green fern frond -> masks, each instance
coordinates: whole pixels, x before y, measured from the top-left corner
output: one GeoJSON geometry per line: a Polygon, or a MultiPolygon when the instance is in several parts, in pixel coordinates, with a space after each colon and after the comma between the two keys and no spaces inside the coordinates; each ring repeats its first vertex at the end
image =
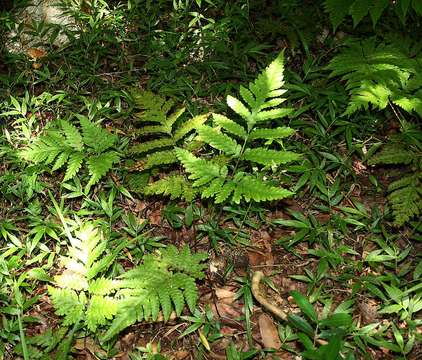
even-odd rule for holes
{"type": "Polygon", "coordinates": [[[116,315],[118,307],[118,301],[110,297],[99,295],[93,295],[90,300],[90,301],[86,310],[86,321],[87,327],[90,331],[95,332],[98,326],[104,325],[116,315]]]}
{"type": "Polygon", "coordinates": [[[113,280],[107,278],[101,277],[98,278],[93,280],[89,283],[89,285],[88,289],[89,293],[96,295],[107,295],[113,292],[115,285],[113,281],[113,280]]]}
{"type": "Polygon", "coordinates": [[[135,103],[138,108],[143,110],[142,112],[137,114],[138,119],[144,121],[163,123],[165,122],[168,113],[174,105],[173,100],[162,97],[151,92],[137,89],[133,89],[131,93],[135,103]]]}
{"type": "Polygon", "coordinates": [[[374,37],[364,40],[351,40],[346,43],[346,48],[330,62],[326,69],[331,70],[331,76],[341,76],[347,83],[346,87],[350,96],[350,102],[345,114],[349,115],[361,109],[368,109],[370,105],[378,109],[385,109],[391,101],[409,112],[416,111],[420,116],[422,112],[422,78],[420,74],[422,70],[421,62],[422,56],[420,51],[415,57],[411,50],[411,44],[401,43],[396,39],[391,39],[390,43],[378,43],[374,37]]]}
{"type": "Polygon", "coordinates": [[[248,202],[252,200],[256,202],[278,200],[288,197],[293,195],[294,193],[288,190],[269,185],[264,181],[256,178],[250,175],[242,175],[237,177],[241,179],[234,179],[238,183],[234,189],[233,202],[239,204],[242,198],[248,202]]]}
{"type": "Polygon", "coordinates": [[[229,133],[237,136],[243,139],[246,139],[247,135],[247,133],[243,126],[239,125],[239,124],[223,115],[217,114],[213,114],[213,118],[214,122],[216,125],[221,127],[229,133]]]}
{"type": "Polygon", "coordinates": [[[65,167],[64,181],[71,179],[80,171],[84,162],[86,163],[90,174],[89,186],[97,183],[120,158],[117,152],[110,149],[115,143],[118,138],[104,129],[94,124],[84,116],[77,115],[80,121],[82,135],[76,126],[65,120],[61,120],[56,123],[60,128],[47,130],[44,134],[38,137],[31,146],[21,151],[21,156],[26,160],[36,163],[52,164],[51,171],[56,171],[65,167]]]}
{"type": "Polygon", "coordinates": [[[56,314],[60,316],[64,316],[63,326],[73,325],[83,318],[83,313],[85,308],[86,300],[83,294],[78,295],[75,290],[56,288],[49,285],[48,290],[52,302],[56,310],[56,314]]]}
{"type": "Polygon", "coordinates": [[[62,128],[66,138],[65,144],[77,151],[82,151],[84,146],[82,137],[78,129],[72,124],[67,121],[63,120],[61,120],[61,128],[62,128]]]}
{"type": "Polygon", "coordinates": [[[266,166],[272,166],[289,163],[290,162],[296,161],[301,158],[301,155],[290,151],[283,151],[271,150],[263,148],[259,148],[247,149],[245,151],[243,157],[246,160],[260,164],[266,166]]]}
{"type": "MultiPolygon", "coordinates": [[[[205,123],[209,115],[207,114],[199,115],[187,120],[182,118],[186,108],[181,108],[177,110],[173,110],[174,104],[173,100],[152,93],[152,92],[140,90],[133,90],[133,96],[136,107],[143,111],[136,115],[141,122],[137,124],[141,127],[135,131],[140,137],[140,143],[131,147],[129,152],[142,158],[144,165],[141,171],[162,167],[177,163],[178,159],[174,150],[178,146],[188,146],[185,140],[186,136],[205,123]]],[[[179,176],[172,176],[150,184],[142,190],[147,195],[168,195],[173,199],[177,197],[187,199],[192,199],[193,194],[192,187],[187,185],[186,179],[182,181],[183,177],[179,176]]]]}
{"type": "Polygon", "coordinates": [[[164,178],[149,184],[147,186],[144,191],[146,195],[159,195],[170,196],[170,199],[182,198],[189,202],[192,201],[195,194],[195,191],[190,183],[183,176],[179,175],[171,175],[164,178]]]}
{"type": "Polygon", "coordinates": [[[116,296],[121,297],[116,315],[111,325],[103,339],[105,341],[111,338],[128,326],[136,322],[146,319],[156,320],[161,309],[164,320],[168,320],[173,309],[178,317],[186,304],[192,312],[198,299],[198,292],[194,279],[203,278],[204,265],[200,263],[206,258],[206,254],[191,254],[187,246],[179,252],[173,245],[154,254],[146,255],[142,264],[122,275],[116,286],[118,290],[116,296]]]}
{"type": "Polygon", "coordinates": [[[209,115],[207,114],[203,114],[194,117],[191,119],[185,122],[174,132],[173,139],[177,142],[182,139],[188,134],[202,125],[207,121],[209,115]]]}
{"type": "Polygon", "coordinates": [[[298,160],[301,155],[288,151],[282,151],[256,146],[259,140],[276,140],[280,140],[292,134],[294,130],[287,127],[261,128],[262,122],[276,121],[292,113],[293,109],[278,107],[286,100],[281,97],[286,91],[281,88],[284,84],[283,76],[284,64],[283,52],[267,68],[262,71],[255,81],[250,83],[248,87],[240,86],[240,93],[242,101],[232,96],[227,96],[227,104],[234,112],[240,116],[239,123],[223,115],[213,114],[214,127],[203,125],[198,127],[199,140],[219,151],[226,159],[224,164],[220,164],[216,159],[210,159],[198,158],[186,150],[176,148],[176,155],[189,175],[188,178],[194,181],[192,185],[200,190],[202,198],[214,198],[216,203],[221,203],[229,199],[238,204],[242,199],[246,201],[261,201],[281,199],[294,193],[267,184],[263,181],[247,174],[255,164],[270,166],[285,164],[298,160]]]}
{"type": "Polygon", "coordinates": [[[202,140],[216,149],[221,151],[228,155],[235,157],[239,156],[241,150],[241,146],[235,140],[221,132],[218,129],[203,125],[197,129],[198,133],[202,140]]]}
{"type": "Polygon", "coordinates": [[[158,151],[148,155],[145,162],[144,169],[150,169],[150,168],[162,165],[166,165],[175,163],[178,161],[174,150],[166,150],[162,151],[158,151]]]}
{"type": "Polygon", "coordinates": [[[85,145],[93,149],[97,153],[101,153],[113,147],[117,141],[117,136],[110,133],[105,129],[93,123],[86,117],[82,115],[77,115],[81,126],[83,137],[83,141],[85,145]]]}
{"type": "Polygon", "coordinates": [[[79,171],[82,166],[83,161],[85,156],[82,152],[73,152],[75,153],[71,153],[68,159],[68,163],[67,168],[63,181],[66,181],[74,177],[79,171]]]}
{"type": "Polygon", "coordinates": [[[174,140],[170,138],[159,138],[161,139],[157,139],[144,142],[136,145],[131,148],[130,151],[133,154],[139,154],[146,153],[152,150],[156,150],[168,147],[171,147],[175,145],[174,140]]]}
{"type": "Polygon", "coordinates": [[[223,178],[227,176],[228,170],[225,166],[221,167],[214,163],[210,161],[196,157],[188,151],[180,148],[176,148],[176,154],[179,160],[190,175],[189,178],[196,181],[193,184],[193,186],[200,186],[204,185],[208,183],[217,177],[223,177],[223,178]]]}
{"type": "Polygon", "coordinates": [[[392,144],[385,147],[379,151],[367,161],[369,165],[383,164],[410,164],[415,158],[415,152],[406,149],[398,144],[392,144]]]}
{"type": "Polygon", "coordinates": [[[86,162],[91,177],[87,186],[88,187],[95,184],[111,169],[114,164],[120,160],[120,156],[115,151],[111,151],[90,157],[86,162]]]}
{"type": "Polygon", "coordinates": [[[397,226],[401,226],[415,216],[419,216],[422,212],[422,171],[418,173],[408,175],[390,184],[389,189],[390,194],[388,195],[388,199],[392,207],[394,216],[394,224],[397,226]]]}
{"type": "Polygon", "coordinates": [[[260,139],[273,140],[280,139],[291,136],[293,133],[294,135],[295,130],[289,127],[280,127],[271,129],[265,128],[260,128],[254,129],[251,133],[249,137],[252,140],[256,139],[260,139]]]}
{"type": "Polygon", "coordinates": [[[385,10],[389,7],[393,9],[399,17],[402,22],[404,23],[410,8],[418,14],[422,16],[422,6],[420,0],[398,0],[394,1],[384,0],[325,0],[324,5],[325,9],[329,14],[331,22],[335,31],[336,29],[348,15],[352,16],[354,28],[369,14],[371,18],[374,28],[385,10]]]}

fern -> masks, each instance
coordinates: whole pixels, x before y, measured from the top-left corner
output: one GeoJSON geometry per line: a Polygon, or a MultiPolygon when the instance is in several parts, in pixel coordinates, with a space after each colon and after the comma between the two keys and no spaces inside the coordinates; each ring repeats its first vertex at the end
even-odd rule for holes
{"type": "Polygon", "coordinates": [[[344,50],[331,61],[327,68],[332,71],[330,76],[341,76],[347,83],[346,87],[350,95],[350,102],[345,114],[349,115],[360,109],[368,109],[370,105],[379,109],[384,109],[391,102],[409,112],[415,111],[422,117],[422,56],[420,52],[415,56],[412,52],[412,44],[394,38],[388,43],[377,44],[376,38],[370,38],[362,41],[358,40],[348,41],[344,50]]]}
{"type": "Polygon", "coordinates": [[[352,16],[354,28],[368,15],[369,15],[374,26],[376,25],[385,10],[391,7],[396,13],[403,23],[405,22],[409,9],[413,9],[418,15],[422,15],[422,2],[419,0],[399,0],[392,2],[389,0],[325,0],[324,5],[326,10],[329,14],[334,30],[341,24],[348,15],[352,16]]]}
{"type": "Polygon", "coordinates": [[[265,201],[281,199],[293,195],[291,191],[277,187],[260,177],[250,173],[251,169],[259,165],[265,168],[276,168],[282,165],[298,160],[301,155],[282,149],[270,149],[258,145],[260,140],[265,140],[270,143],[282,144],[282,139],[294,134],[294,130],[288,127],[261,127],[271,121],[276,121],[292,113],[293,109],[278,107],[285,100],[282,96],[286,90],[281,89],[284,84],[283,77],[284,64],[282,53],[253,81],[248,88],[241,86],[240,91],[242,101],[232,96],[227,96],[227,104],[241,119],[236,121],[226,116],[218,114],[213,114],[214,126],[202,125],[197,128],[199,139],[224,155],[227,161],[220,163],[214,159],[199,158],[183,148],[176,148],[176,155],[188,173],[193,186],[199,188],[203,198],[214,198],[217,203],[221,203],[229,199],[236,203],[243,201],[265,201]]]}
{"type": "Polygon", "coordinates": [[[80,170],[84,162],[90,174],[90,178],[87,185],[87,189],[98,182],[112,167],[116,163],[120,160],[120,155],[113,149],[117,141],[117,136],[109,133],[108,131],[93,123],[87,118],[81,115],[77,115],[81,127],[81,131],[68,121],[62,120],[58,122],[58,128],[47,129],[44,134],[37,138],[32,145],[20,152],[21,156],[26,160],[39,164],[52,165],[51,171],[56,171],[66,166],[63,182],[74,177],[80,170]]]}
{"type": "Polygon", "coordinates": [[[67,326],[79,323],[83,324],[92,332],[105,325],[110,325],[103,340],[108,340],[125,328],[138,321],[149,320],[157,320],[160,311],[166,321],[173,310],[179,316],[186,304],[191,311],[194,309],[198,296],[195,280],[204,278],[203,271],[205,266],[201,263],[206,257],[205,253],[192,254],[187,246],[179,252],[173,245],[154,254],[145,255],[142,264],[135,268],[124,273],[117,279],[111,279],[104,276],[105,272],[112,263],[119,252],[127,244],[123,243],[111,253],[107,252],[107,242],[100,231],[91,222],[81,226],[71,239],[68,254],[60,260],[64,268],[61,274],[54,277],[54,286],[49,286],[48,291],[57,314],[64,317],[63,325],[67,326]]]}
{"type": "MultiPolygon", "coordinates": [[[[178,162],[176,155],[175,148],[177,145],[181,145],[186,136],[205,122],[209,118],[207,114],[194,117],[186,121],[181,121],[181,118],[185,111],[185,108],[178,109],[173,111],[175,105],[173,100],[157,95],[151,92],[137,89],[132,94],[136,107],[142,111],[135,114],[140,127],[135,132],[139,136],[140,144],[133,146],[130,150],[131,153],[142,157],[142,159],[138,164],[141,170],[147,170],[161,168],[178,162]]],[[[169,195],[172,199],[179,198],[183,198],[189,202],[193,196],[193,190],[184,191],[190,187],[187,181],[177,174],[170,174],[169,178],[165,178],[149,184],[144,188],[144,193],[148,195],[169,195]]]]}
{"type": "Polygon", "coordinates": [[[61,262],[64,268],[64,272],[54,277],[55,287],[49,285],[48,290],[57,314],[64,317],[63,324],[67,326],[80,322],[84,322],[90,331],[95,331],[99,325],[103,325],[117,313],[117,301],[110,296],[114,291],[113,280],[97,276],[105,271],[112,263],[117,253],[111,254],[106,254],[107,243],[102,234],[92,223],[86,223],[79,228],[74,237],[71,238],[71,243],[69,247],[68,256],[62,257],[61,262]]]}
{"type": "Polygon", "coordinates": [[[397,226],[401,226],[416,216],[420,216],[422,212],[422,145],[419,140],[422,139],[422,132],[412,127],[409,123],[403,122],[404,129],[402,129],[403,133],[393,138],[393,140],[367,161],[371,165],[381,164],[394,165],[407,165],[411,166],[411,171],[403,174],[400,179],[392,182],[388,188],[388,199],[393,211],[394,223],[397,226]]]}
{"type": "Polygon", "coordinates": [[[169,318],[173,309],[178,317],[181,313],[186,303],[192,312],[197,302],[198,296],[195,279],[202,279],[204,266],[200,263],[207,257],[205,253],[191,254],[187,245],[179,252],[174,246],[170,246],[156,254],[146,255],[142,264],[134,269],[124,273],[116,283],[117,292],[116,296],[121,298],[117,313],[110,327],[103,338],[105,342],[127,327],[138,321],[147,320],[157,320],[161,310],[165,321],[169,318]]]}

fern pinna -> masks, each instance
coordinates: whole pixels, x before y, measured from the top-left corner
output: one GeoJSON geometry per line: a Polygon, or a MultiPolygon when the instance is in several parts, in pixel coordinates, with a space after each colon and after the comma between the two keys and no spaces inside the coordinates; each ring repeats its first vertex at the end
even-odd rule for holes
{"type": "Polygon", "coordinates": [[[262,201],[282,199],[292,195],[291,191],[275,186],[261,176],[254,168],[261,166],[265,168],[275,168],[299,159],[300,155],[290,151],[283,150],[282,139],[294,134],[294,130],[286,126],[268,127],[263,127],[263,124],[270,125],[276,124],[278,120],[292,113],[293,109],[278,106],[286,99],[281,98],[285,91],[282,89],[283,83],[284,58],[282,53],[247,87],[240,86],[240,94],[244,102],[232,96],[227,96],[227,104],[240,117],[239,122],[220,114],[213,114],[214,126],[203,125],[198,127],[197,131],[201,140],[224,155],[218,159],[207,159],[195,156],[186,149],[176,148],[176,154],[193,181],[193,186],[200,188],[203,198],[214,198],[216,203],[221,203],[230,198],[233,202],[238,203],[243,199],[248,202],[252,200],[257,202],[262,201]],[[261,145],[263,140],[271,144],[278,144],[282,149],[270,149],[261,145]]]}
{"type": "Polygon", "coordinates": [[[62,258],[63,272],[54,277],[54,286],[49,286],[48,291],[57,314],[64,317],[63,325],[67,326],[82,322],[92,332],[105,325],[109,325],[102,339],[105,341],[111,338],[127,327],[138,321],[149,320],[156,321],[161,311],[164,320],[168,319],[173,310],[179,316],[187,303],[190,310],[194,310],[198,297],[198,293],[195,281],[204,277],[203,270],[205,266],[201,263],[208,256],[204,253],[192,254],[187,246],[179,251],[175,246],[170,246],[155,253],[144,256],[142,264],[124,273],[118,279],[111,279],[105,276],[105,272],[113,262],[120,250],[127,245],[123,242],[112,252],[107,251],[107,243],[101,231],[91,223],[85,223],[75,232],[75,236],[71,238],[68,255],[62,258]]]}
{"type": "Polygon", "coordinates": [[[55,171],[66,166],[63,182],[73,178],[80,170],[84,161],[88,169],[90,177],[87,187],[88,189],[102,178],[120,158],[119,153],[114,149],[117,141],[117,136],[108,132],[108,131],[92,122],[86,117],[82,115],[77,115],[82,130],[80,130],[67,120],[59,120],[55,128],[49,128],[26,149],[21,152],[22,157],[27,160],[39,164],[52,165],[51,171],[55,171]]]}
{"type": "Polygon", "coordinates": [[[377,165],[379,164],[409,166],[408,171],[401,175],[399,179],[392,182],[388,188],[388,199],[393,211],[394,223],[397,226],[401,226],[414,217],[422,215],[422,132],[414,125],[402,120],[402,133],[397,135],[392,138],[391,142],[386,145],[372,157],[367,161],[371,165],[377,165]]]}
{"type": "Polygon", "coordinates": [[[344,114],[349,115],[358,110],[368,109],[369,105],[379,109],[385,109],[391,102],[410,113],[414,111],[422,117],[422,52],[418,51],[414,54],[414,48],[417,49],[417,45],[397,38],[392,37],[386,42],[378,43],[375,37],[363,40],[350,40],[346,42],[346,46],[341,53],[334,57],[327,67],[331,71],[331,76],[341,76],[346,82],[346,87],[350,95],[350,102],[344,114]]]}
{"type": "MultiPolygon", "coordinates": [[[[142,170],[147,170],[161,168],[178,162],[175,150],[175,146],[183,146],[183,141],[187,135],[207,120],[208,116],[207,114],[196,116],[186,121],[182,121],[182,116],[185,112],[185,108],[181,108],[174,110],[175,105],[173,100],[157,95],[149,91],[136,89],[132,91],[132,95],[136,108],[142,111],[135,114],[138,121],[139,127],[135,132],[141,142],[137,145],[133,146],[130,150],[132,154],[140,156],[141,160],[136,163],[136,168],[142,170]]],[[[145,194],[151,195],[156,194],[168,195],[172,198],[184,198],[189,201],[193,198],[194,192],[190,184],[184,177],[177,173],[173,173],[157,181],[149,183],[144,190],[145,194]]]]}
{"type": "Polygon", "coordinates": [[[324,6],[330,17],[334,30],[339,26],[348,15],[352,17],[355,28],[367,15],[369,15],[374,26],[376,25],[384,12],[390,7],[404,23],[410,9],[412,9],[417,15],[422,15],[422,1],[418,0],[397,0],[393,1],[389,0],[324,0],[324,6]]]}

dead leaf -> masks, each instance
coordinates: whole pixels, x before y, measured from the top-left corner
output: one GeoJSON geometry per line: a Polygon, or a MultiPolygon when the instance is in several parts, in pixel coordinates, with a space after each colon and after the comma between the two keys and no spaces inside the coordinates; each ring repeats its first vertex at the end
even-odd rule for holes
{"type": "Polygon", "coordinates": [[[27,55],[33,60],[37,60],[46,56],[47,54],[47,53],[44,49],[38,48],[31,48],[27,50],[27,55]]]}
{"type": "Polygon", "coordinates": [[[281,344],[276,326],[275,326],[271,317],[266,314],[261,314],[258,320],[260,331],[261,336],[263,343],[266,348],[272,348],[279,349],[281,346],[281,344]]]}
{"type": "Polygon", "coordinates": [[[223,302],[227,304],[232,304],[235,300],[235,292],[225,288],[219,288],[215,290],[216,297],[223,302]]]}
{"type": "Polygon", "coordinates": [[[152,211],[149,215],[148,220],[149,218],[149,223],[152,225],[160,225],[162,221],[161,216],[161,209],[159,209],[152,211]]]}
{"type": "Polygon", "coordinates": [[[32,68],[34,69],[38,69],[42,67],[42,64],[37,62],[35,62],[32,64],[32,68]]]}
{"type": "Polygon", "coordinates": [[[177,360],[182,360],[188,357],[190,353],[189,351],[185,350],[177,350],[173,355],[174,359],[177,360]]]}

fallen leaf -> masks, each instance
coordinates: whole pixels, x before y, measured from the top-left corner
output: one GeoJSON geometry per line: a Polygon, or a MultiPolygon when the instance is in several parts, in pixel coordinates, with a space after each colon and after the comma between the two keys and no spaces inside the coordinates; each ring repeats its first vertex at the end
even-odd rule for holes
{"type": "Polygon", "coordinates": [[[177,360],[182,360],[188,357],[190,353],[189,351],[185,350],[177,350],[173,355],[174,359],[177,360]]]}
{"type": "Polygon", "coordinates": [[[44,57],[48,54],[47,53],[44,49],[38,48],[31,48],[27,50],[27,54],[32,60],[36,60],[44,57]]]}
{"type": "Polygon", "coordinates": [[[281,343],[279,337],[277,329],[273,322],[271,317],[266,314],[261,314],[258,321],[261,337],[265,348],[273,348],[278,349],[281,347],[281,343]]]}

